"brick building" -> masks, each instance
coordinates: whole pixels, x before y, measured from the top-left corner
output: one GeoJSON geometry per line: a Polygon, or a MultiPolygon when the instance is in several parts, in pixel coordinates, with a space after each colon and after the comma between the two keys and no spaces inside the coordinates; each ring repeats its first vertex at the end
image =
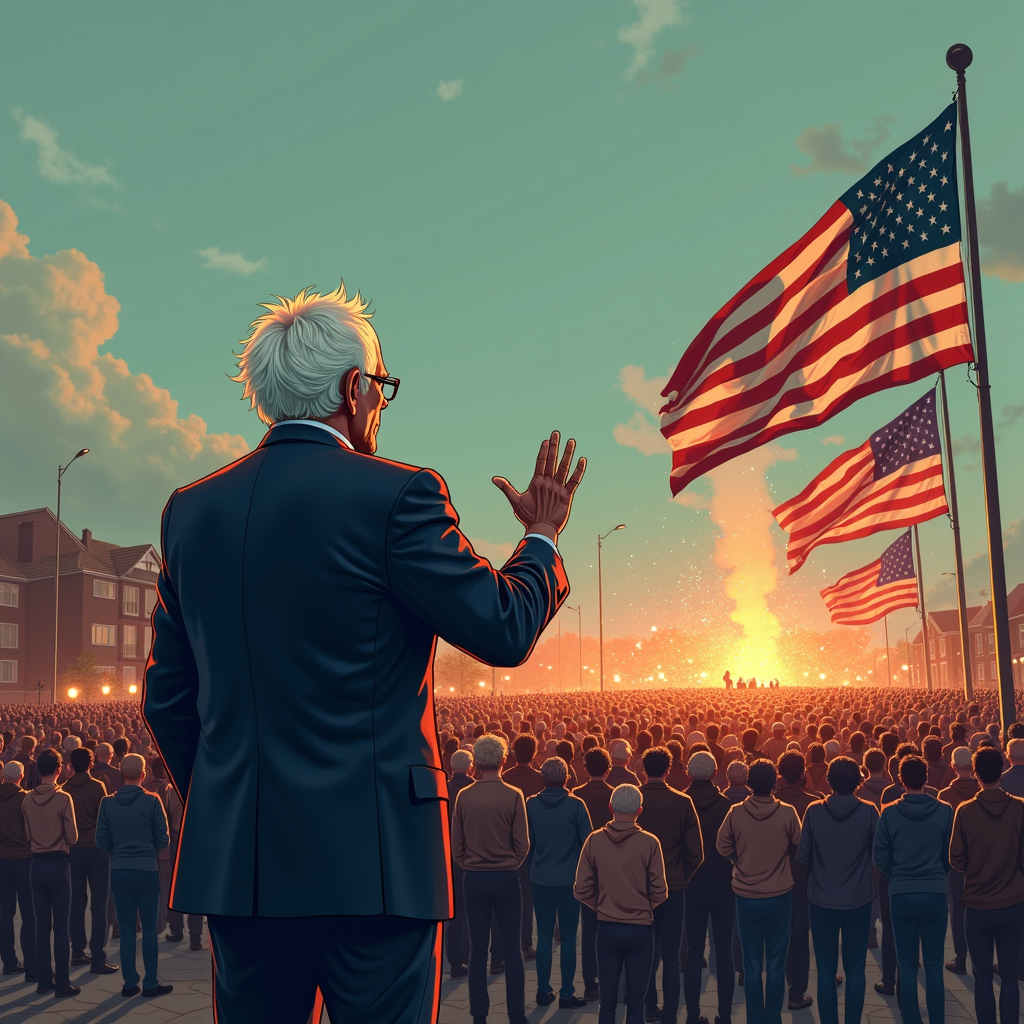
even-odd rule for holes
{"type": "MultiPolygon", "coordinates": [[[[124,547],[94,539],[88,528],[78,537],[62,523],[60,538],[60,612],[57,668],[59,677],[81,652],[92,652],[114,699],[127,699],[133,686],[140,697],[143,672],[151,643],[151,616],[156,600],[155,584],[161,560],[151,544],[124,547]]],[[[54,649],[54,594],[56,517],[49,508],[0,515],[0,702],[53,701],[54,649]]],[[[67,694],[58,691],[56,700],[67,700],[67,694]]]]}

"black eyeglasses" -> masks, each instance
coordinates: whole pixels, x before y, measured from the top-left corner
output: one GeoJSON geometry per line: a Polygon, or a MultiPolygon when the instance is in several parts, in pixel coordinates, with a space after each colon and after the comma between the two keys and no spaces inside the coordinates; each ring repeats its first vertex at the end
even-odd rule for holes
{"type": "Polygon", "coordinates": [[[393,401],[398,392],[400,384],[400,378],[392,377],[385,377],[367,373],[362,374],[368,378],[377,381],[380,386],[382,395],[387,402],[393,401]]]}

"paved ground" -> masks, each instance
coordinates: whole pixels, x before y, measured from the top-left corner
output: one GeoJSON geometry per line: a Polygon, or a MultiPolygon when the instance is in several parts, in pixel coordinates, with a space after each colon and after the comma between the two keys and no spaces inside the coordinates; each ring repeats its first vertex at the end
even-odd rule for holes
{"type": "MultiPolygon", "coordinates": [[[[204,951],[189,951],[187,939],[177,946],[161,941],[159,979],[175,986],[170,995],[149,999],[121,997],[121,974],[104,976],[90,974],[88,967],[72,968],[72,981],[83,989],[74,999],[55,999],[52,994],[36,995],[34,985],[26,984],[16,976],[0,979],[0,1020],[5,1024],[181,1024],[212,1024],[211,995],[211,964],[207,937],[204,933],[204,951]]],[[[536,976],[533,962],[527,964],[527,1014],[531,1024],[591,1024],[597,1020],[597,1002],[577,1011],[558,1010],[557,1003],[545,1008],[535,1006],[536,976]]],[[[946,985],[946,1018],[955,1024],[973,1021],[973,977],[944,974],[946,985]]],[[[893,997],[883,997],[874,992],[872,985],[880,978],[879,950],[869,950],[865,1014],[869,1024],[900,1020],[893,997]]],[[[441,1024],[470,1024],[466,979],[450,980],[446,973],[442,991],[441,1024]]],[[[491,1024],[506,1022],[503,975],[490,980],[491,1024]]],[[[710,971],[705,971],[701,1010],[712,1022],[717,1009],[713,956],[710,971]]],[[[813,1024],[818,1021],[816,1006],[793,1013],[783,1009],[783,1021],[795,1024],[813,1024]]],[[[737,989],[732,1024],[746,1024],[741,991],[737,989]]],[[[919,998],[923,1013],[925,1006],[922,974],[919,980],[919,998]]],[[[814,995],[816,982],[813,961],[809,994],[814,995]]],[[[108,944],[108,951],[115,960],[116,944],[108,944]]],[[[952,957],[951,943],[947,935],[947,959],[952,957]]],[[[136,956],[140,971],[142,963],[140,943],[136,956]]],[[[558,957],[556,948],[554,977],[558,977],[558,957]]],[[[623,1018],[624,1008],[620,1005],[618,1020],[623,1018]]],[[[321,1024],[330,1024],[326,1013],[321,1024]]],[[[840,1009],[842,1014],[842,991],[840,987],[840,1009]]]]}

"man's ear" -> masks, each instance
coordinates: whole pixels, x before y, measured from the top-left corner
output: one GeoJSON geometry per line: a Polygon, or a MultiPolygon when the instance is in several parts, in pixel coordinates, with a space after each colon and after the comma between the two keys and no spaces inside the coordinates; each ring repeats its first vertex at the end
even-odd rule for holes
{"type": "Polygon", "coordinates": [[[351,416],[355,416],[357,409],[357,401],[359,393],[359,385],[360,373],[359,369],[354,367],[338,382],[342,408],[351,416]]]}

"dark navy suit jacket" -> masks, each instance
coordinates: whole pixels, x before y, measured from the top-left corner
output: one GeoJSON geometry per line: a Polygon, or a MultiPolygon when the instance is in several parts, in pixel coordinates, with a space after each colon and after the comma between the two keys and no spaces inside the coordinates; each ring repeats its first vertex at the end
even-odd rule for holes
{"type": "Polygon", "coordinates": [[[145,678],[143,713],[185,807],[170,904],[178,911],[234,916],[391,915],[437,921],[452,917],[447,778],[441,768],[433,701],[433,658],[437,635],[487,663],[510,666],[524,661],[569,591],[560,556],[544,539],[526,538],[499,572],[476,553],[461,532],[443,480],[434,472],[354,453],[324,429],[300,424],[273,427],[256,450],[205,479],[174,492],[165,509],[153,648],[145,678]]]}

